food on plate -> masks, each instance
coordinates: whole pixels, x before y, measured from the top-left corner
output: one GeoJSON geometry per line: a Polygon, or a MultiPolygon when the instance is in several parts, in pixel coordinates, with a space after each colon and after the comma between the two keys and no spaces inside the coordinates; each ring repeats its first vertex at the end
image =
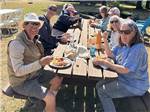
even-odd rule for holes
{"type": "Polygon", "coordinates": [[[96,56],[96,59],[97,61],[106,60],[112,63],[114,63],[114,61],[112,59],[105,56],[104,55],[100,56],[98,56],[100,55],[96,56]]]}
{"type": "Polygon", "coordinates": [[[68,64],[68,63],[64,58],[60,57],[55,57],[52,61],[51,63],[54,65],[59,66],[64,66],[68,64]]]}
{"type": "Polygon", "coordinates": [[[106,56],[102,56],[98,55],[97,57],[96,55],[96,60],[103,60],[108,58],[106,56]]]}
{"type": "Polygon", "coordinates": [[[65,56],[70,59],[74,59],[76,57],[76,53],[74,52],[70,52],[65,56]]]}
{"type": "Polygon", "coordinates": [[[72,60],[77,56],[76,50],[67,50],[69,51],[65,51],[65,57],[66,57],[72,60]]]}

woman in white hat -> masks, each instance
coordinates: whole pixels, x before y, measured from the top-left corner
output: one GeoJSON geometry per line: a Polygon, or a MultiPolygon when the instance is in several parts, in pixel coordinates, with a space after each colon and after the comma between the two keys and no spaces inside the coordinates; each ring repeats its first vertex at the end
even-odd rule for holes
{"type": "Polygon", "coordinates": [[[46,105],[45,109],[46,111],[47,112],[55,112],[55,108],[56,102],[55,103],[56,98],[55,97],[63,79],[55,75],[52,71],[47,71],[43,70],[44,66],[50,63],[50,62],[53,58],[50,56],[43,57],[44,55],[44,51],[42,46],[40,42],[38,40],[37,41],[39,28],[42,26],[42,22],[39,20],[38,16],[34,13],[29,13],[24,17],[23,26],[23,31],[17,35],[16,39],[13,40],[9,43],[8,48],[8,66],[9,80],[11,87],[12,85],[13,90],[19,94],[27,96],[36,98],[44,101],[46,105]],[[51,84],[50,89],[46,89],[48,88],[51,84]],[[42,85],[44,84],[45,86],[42,85]]]}

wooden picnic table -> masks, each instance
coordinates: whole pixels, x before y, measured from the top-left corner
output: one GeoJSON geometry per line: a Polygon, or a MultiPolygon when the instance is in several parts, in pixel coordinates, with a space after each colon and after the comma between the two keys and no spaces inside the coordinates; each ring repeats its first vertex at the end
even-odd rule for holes
{"type": "MultiPolygon", "coordinates": [[[[64,77],[64,83],[67,84],[91,85],[95,86],[95,83],[99,80],[103,78],[115,78],[117,77],[117,73],[113,72],[109,70],[103,70],[102,68],[98,68],[94,67],[92,62],[92,58],[88,59],[90,60],[86,60],[83,58],[77,58],[73,63],[71,67],[64,69],[55,69],[55,72],[57,72],[57,74],[64,77]]],[[[69,28],[68,33],[73,34],[76,41],[75,44],[77,45],[81,45],[87,47],[88,47],[88,42],[87,44],[90,35],[96,32],[94,29],[89,26],[88,22],[89,21],[84,19],[82,22],[83,22],[83,26],[82,31],[76,28],[77,29],[70,29],[69,28]]],[[[64,52],[66,48],[69,45],[65,45],[59,44],[57,48],[55,50],[53,56],[56,57],[62,57],[64,56],[64,52]]],[[[49,66],[46,66],[45,68],[46,70],[50,69],[49,66]]],[[[100,51],[96,51],[101,53],[100,51]]]]}

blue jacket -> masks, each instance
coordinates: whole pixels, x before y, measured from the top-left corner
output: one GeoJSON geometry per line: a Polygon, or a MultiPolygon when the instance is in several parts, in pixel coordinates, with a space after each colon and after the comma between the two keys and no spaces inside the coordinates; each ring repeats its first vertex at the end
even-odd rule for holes
{"type": "Polygon", "coordinates": [[[146,32],[145,31],[148,26],[150,26],[150,15],[149,17],[144,23],[144,25],[141,30],[142,32],[146,32]]]}
{"type": "Polygon", "coordinates": [[[55,38],[57,37],[53,37],[51,36],[52,26],[51,27],[50,22],[48,18],[44,15],[45,16],[40,16],[39,19],[43,21],[44,21],[44,23],[42,27],[40,28],[39,32],[40,38],[39,39],[41,42],[44,48],[44,51],[45,55],[51,55],[53,53],[53,49],[57,47],[57,44],[59,40],[57,39],[55,38]]]}

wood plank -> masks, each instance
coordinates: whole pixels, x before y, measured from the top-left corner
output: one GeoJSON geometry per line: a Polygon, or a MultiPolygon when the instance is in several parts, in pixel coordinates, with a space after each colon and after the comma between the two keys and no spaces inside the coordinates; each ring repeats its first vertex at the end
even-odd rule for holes
{"type": "Polygon", "coordinates": [[[57,73],[65,77],[66,75],[66,77],[71,76],[72,70],[72,64],[69,68],[63,69],[58,70],[57,73]]]}
{"type": "Polygon", "coordinates": [[[82,77],[86,78],[87,72],[87,64],[82,60],[84,59],[78,58],[74,64],[73,67],[73,74],[71,75],[76,76],[84,76],[82,77]]]}
{"type": "Polygon", "coordinates": [[[74,39],[76,40],[75,44],[76,46],[79,42],[80,37],[81,35],[81,31],[79,29],[75,29],[74,33],[73,31],[74,39]]]}
{"type": "Polygon", "coordinates": [[[86,108],[86,112],[94,112],[95,110],[94,106],[95,104],[95,88],[87,86],[86,89],[85,100],[86,104],[85,102],[86,106],[85,105],[86,108]]]}
{"type": "Polygon", "coordinates": [[[88,28],[88,22],[89,21],[85,20],[83,22],[83,31],[81,33],[80,42],[78,43],[86,47],[87,47],[87,36],[88,32],[86,31],[88,31],[87,26],[88,28]]]}
{"type": "Polygon", "coordinates": [[[118,77],[117,73],[109,70],[103,70],[103,74],[104,78],[114,78],[118,77]]]}
{"type": "MultiPolygon", "coordinates": [[[[77,43],[80,37],[79,38],[81,31],[78,29],[69,29],[67,32],[74,35],[74,39],[76,40],[75,44],[79,44],[77,43]]],[[[71,76],[72,70],[72,66],[66,69],[58,70],[58,72],[56,73],[63,75],[65,78],[65,75],[67,75],[71,76]]],[[[65,48],[61,48],[63,49],[64,52],[67,46],[66,44],[65,48]]],[[[62,47],[64,47],[63,45],[62,47]]],[[[62,52],[62,51],[61,50],[61,52],[62,52]]]]}
{"type": "Polygon", "coordinates": [[[102,78],[102,72],[100,68],[98,68],[94,67],[92,60],[92,59],[89,60],[88,73],[88,77],[91,78],[102,78]]]}
{"type": "MultiPolygon", "coordinates": [[[[85,87],[82,85],[78,86],[75,86],[75,91],[74,95],[75,93],[75,98],[74,99],[75,103],[74,112],[85,112],[84,105],[84,99],[85,87]]],[[[70,112],[71,112],[71,111],[70,110],[70,112]]]]}
{"type": "Polygon", "coordinates": [[[55,50],[53,54],[54,57],[63,57],[63,54],[65,49],[67,45],[61,44],[59,44],[57,48],[55,50]]]}

